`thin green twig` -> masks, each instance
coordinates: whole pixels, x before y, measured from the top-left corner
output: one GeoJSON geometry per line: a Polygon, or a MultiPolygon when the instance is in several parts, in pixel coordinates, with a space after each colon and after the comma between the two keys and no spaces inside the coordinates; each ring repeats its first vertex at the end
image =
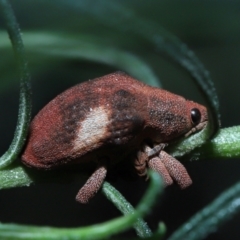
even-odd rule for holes
{"type": "Polygon", "coordinates": [[[154,172],[149,172],[150,180],[151,180],[148,188],[140,203],[138,205],[136,209],[135,213],[131,214],[111,220],[107,222],[86,227],[78,228],[69,228],[71,229],[64,228],[42,227],[31,226],[11,224],[0,224],[0,238],[5,240],[14,239],[18,240],[23,239],[28,239],[35,240],[39,239],[43,240],[64,239],[73,240],[80,239],[84,240],[89,239],[105,239],[112,235],[128,229],[141,217],[142,217],[148,213],[150,209],[156,201],[163,188],[163,184],[159,175],[154,172]]]}
{"type": "Polygon", "coordinates": [[[168,240],[177,240],[181,239],[188,240],[202,240],[211,233],[215,232],[224,222],[228,221],[235,215],[240,212],[240,182],[227,190],[219,196],[210,204],[194,216],[183,225],[168,238],[168,240]]]}
{"type": "Polygon", "coordinates": [[[226,128],[220,130],[213,139],[204,143],[201,147],[197,148],[192,152],[191,153],[191,157],[194,159],[203,159],[224,158],[235,158],[240,157],[240,126],[236,126],[232,127],[226,128]]]}
{"type": "Polygon", "coordinates": [[[25,59],[23,43],[21,37],[21,33],[17,22],[12,9],[8,1],[6,0],[0,0],[0,11],[4,18],[8,32],[12,45],[15,55],[17,63],[17,67],[20,75],[20,95],[19,106],[18,119],[16,128],[12,142],[8,150],[1,156],[0,161],[0,169],[5,167],[12,163],[16,159],[20,152],[25,142],[30,121],[31,115],[31,96],[30,77],[26,59],[25,59]]]}
{"type": "MultiPolygon", "coordinates": [[[[107,182],[104,182],[102,190],[105,195],[118,209],[120,211],[125,215],[132,214],[136,211],[135,210],[131,204],[123,197],[121,193],[114,188],[107,182]]],[[[150,237],[152,234],[151,230],[148,226],[146,222],[143,221],[140,217],[134,225],[134,227],[138,236],[142,238],[150,237]]]]}

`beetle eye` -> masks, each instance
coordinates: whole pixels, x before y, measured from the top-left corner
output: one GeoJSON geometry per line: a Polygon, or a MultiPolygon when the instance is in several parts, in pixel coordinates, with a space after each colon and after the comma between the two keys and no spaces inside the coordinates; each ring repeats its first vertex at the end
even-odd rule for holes
{"type": "Polygon", "coordinates": [[[200,122],[201,118],[201,114],[199,110],[200,109],[194,108],[191,110],[191,115],[192,123],[196,125],[197,124],[200,122]]]}

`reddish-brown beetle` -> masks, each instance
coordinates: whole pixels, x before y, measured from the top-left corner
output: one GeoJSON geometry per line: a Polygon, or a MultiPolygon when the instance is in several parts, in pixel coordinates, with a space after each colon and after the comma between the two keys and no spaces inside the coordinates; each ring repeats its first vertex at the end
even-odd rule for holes
{"type": "Polygon", "coordinates": [[[43,108],[32,121],[27,145],[21,160],[28,166],[43,169],[51,169],[63,164],[96,161],[96,170],[77,194],[76,200],[85,204],[100,188],[105,178],[109,164],[114,164],[126,158],[133,162],[139,176],[145,176],[147,167],[156,170],[163,178],[167,186],[175,180],[183,189],[193,183],[186,170],[182,164],[163,150],[167,144],[179,137],[186,136],[202,129],[206,126],[208,119],[206,107],[164,90],[149,86],[134,79],[122,72],[117,72],[75,86],[60,94],[43,108]]]}

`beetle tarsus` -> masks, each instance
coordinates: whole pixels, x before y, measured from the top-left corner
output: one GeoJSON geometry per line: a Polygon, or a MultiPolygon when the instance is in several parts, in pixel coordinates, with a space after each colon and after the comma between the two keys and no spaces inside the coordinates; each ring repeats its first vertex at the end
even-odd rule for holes
{"type": "Polygon", "coordinates": [[[81,203],[88,203],[88,202],[98,191],[102,185],[107,173],[107,170],[105,166],[99,166],[95,171],[89,178],[82,188],[79,191],[76,197],[76,201],[80,202],[81,203]]]}
{"type": "Polygon", "coordinates": [[[183,165],[177,160],[173,157],[169,155],[162,149],[167,145],[162,143],[160,144],[156,144],[152,148],[145,143],[142,148],[143,150],[138,152],[137,157],[135,161],[135,167],[139,176],[146,176],[146,180],[148,178],[147,173],[147,167],[157,172],[161,175],[166,186],[171,185],[174,181],[183,189],[191,185],[192,181],[187,171],[183,165]]]}
{"type": "Polygon", "coordinates": [[[159,155],[159,157],[165,166],[168,172],[174,181],[176,181],[179,186],[183,189],[186,188],[192,184],[192,181],[186,169],[180,162],[170,155],[165,152],[166,151],[161,151],[159,155]]]}
{"type": "Polygon", "coordinates": [[[148,163],[149,168],[157,172],[163,179],[165,185],[167,186],[173,184],[173,180],[170,175],[167,169],[162,161],[159,157],[155,157],[151,159],[150,159],[148,163]]]}

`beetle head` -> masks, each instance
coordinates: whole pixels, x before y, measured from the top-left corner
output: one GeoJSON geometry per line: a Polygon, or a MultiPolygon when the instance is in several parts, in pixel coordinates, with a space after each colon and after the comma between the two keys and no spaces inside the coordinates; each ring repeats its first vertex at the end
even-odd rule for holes
{"type": "Polygon", "coordinates": [[[207,125],[208,119],[208,115],[206,107],[197,103],[191,101],[187,101],[188,110],[189,116],[189,118],[191,122],[192,127],[190,131],[188,131],[185,135],[186,137],[196,132],[201,130],[207,125]]]}

